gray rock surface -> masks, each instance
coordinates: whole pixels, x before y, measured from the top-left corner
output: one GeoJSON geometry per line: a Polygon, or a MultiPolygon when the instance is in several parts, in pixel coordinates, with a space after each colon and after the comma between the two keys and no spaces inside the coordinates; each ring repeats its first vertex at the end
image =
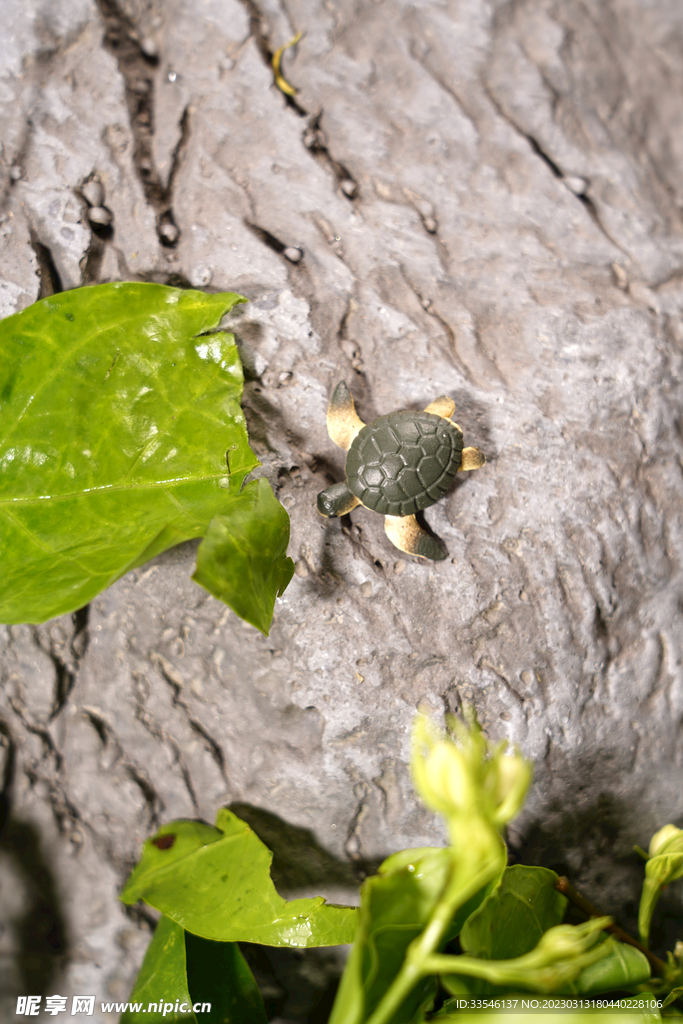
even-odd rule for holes
{"type": "MultiPolygon", "coordinates": [[[[291,551],[297,570],[265,639],[190,581],[195,548],[186,545],[127,576],[83,612],[36,627],[2,627],[0,738],[8,818],[0,845],[0,987],[13,1014],[16,994],[44,992],[125,999],[146,948],[152,916],[126,913],[116,898],[148,832],[174,816],[213,818],[220,805],[236,804],[290,854],[278,881],[288,893],[308,887],[341,899],[371,863],[398,848],[442,841],[440,825],[415,802],[406,768],[412,719],[418,705],[438,714],[472,702],[491,737],[515,740],[537,766],[533,795],[510,836],[520,857],[565,868],[587,896],[631,925],[640,871],[629,851],[664,823],[683,823],[682,513],[683,185],[683,9],[677,0],[561,0],[318,3],[239,0],[93,2],[12,0],[0,26],[0,304],[5,315],[54,290],[104,280],[143,279],[242,292],[251,300],[231,316],[247,372],[245,403],[252,443],[292,520],[291,551]],[[462,480],[425,517],[451,553],[445,563],[425,564],[391,548],[378,516],[360,509],[346,521],[322,521],[315,509],[316,492],[342,476],[343,454],[326,436],[324,409],[339,379],[350,384],[363,420],[452,394],[466,440],[487,452],[487,466],[462,480]],[[291,102],[274,86],[268,56],[301,30],[305,37],[283,56],[283,73],[299,91],[291,102]],[[307,831],[321,850],[309,873],[291,870],[307,831]],[[88,215],[91,208],[110,211],[110,226],[88,215]]],[[[277,995],[295,967],[290,960],[276,967],[272,1011],[303,1020],[311,1006],[277,995]]],[[[680,891],[673,892],[667,911],[681,919],[680,891]]],[[[335,962],[322,958],[315,969],[326,978],[335,962]]]]}

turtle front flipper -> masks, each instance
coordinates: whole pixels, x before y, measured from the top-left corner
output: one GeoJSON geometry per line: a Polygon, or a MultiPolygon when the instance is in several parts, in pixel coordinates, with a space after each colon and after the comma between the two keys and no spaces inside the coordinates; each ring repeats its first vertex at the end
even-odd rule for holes
{"type": "Polygon", "coordinates": [[[400,550],[408,554],[416,555],[433,561],[444,560],[448,554],[438,541],[427,533],[418,523],[414,515],[402,517],[386,516],[385,518],[385,532],[390,541],[400,550]]]}
{"type": "Polygon", "coordinates": [[[485,463],[486,459],[484,455],[478,447],[468,447],[463,449],[462,454],[461,463],[459,469],[461,471],[472,471],[482,467],[485,463]]]}
{"type": "Polygon", "coordinates": [[[330,438],[340,447],[347,450],[359,432],[365,425],[357,416],[353,399],[350,392],[343,380],[337,385],[330,401],[327,413],[327,427],[330,438]]]}
{"type": "Polygon", "coordinates": [[[431,414],[440,416],[443,418],[450,419],[455,411],[455,403],[450,397],[444,396],[440,396],[433,401],[426,407],[424,411],[431,414]]]}
{"type": "Polygon", "coordinates": [[[317,495],[317,508],[319,513],[327,517],[336,517],[346,515],[361,502],[351,491],[345,481],[328,487],[317,495]]]}

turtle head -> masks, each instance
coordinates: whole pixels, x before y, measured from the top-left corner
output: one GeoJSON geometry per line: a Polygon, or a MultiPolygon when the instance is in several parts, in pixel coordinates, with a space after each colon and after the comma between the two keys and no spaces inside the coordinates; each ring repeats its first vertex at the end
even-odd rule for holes
{"type": "Polygon", "coordinates": [[[318,494],[317,503],[318,512],[325,517],[337,517],[347,514],[360,503],[358,498],[351,491],[345,481],[328,487],[318,494]]]}

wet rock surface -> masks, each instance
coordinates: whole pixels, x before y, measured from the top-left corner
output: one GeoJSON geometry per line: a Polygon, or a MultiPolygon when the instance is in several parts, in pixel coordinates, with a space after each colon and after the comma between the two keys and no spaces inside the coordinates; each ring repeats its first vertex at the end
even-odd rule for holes
{"type": "MultiPolygon", "coordinates": [[[[630,850],[663,824],[683,818],[682,517],[683,181],[683,12],[677,0],[457,2],[260,3],[251,0],[54,2],[50,7],[10,0],[0,33],[0,306],[7,315],[56,290],[108,280],[140,279],[243,292],[251,301],[230,316],[246,366],[245,404],[252,444],[292,521],[293,578],[266,639],[189,580],[196,548],[186,544],[127,576],[83,611],[40,626],[2,627],[0,749],[6,822],[0,843],[0,987],[13,1014],[17,993],[97,994],[97,999],[126,999],[149,938],[153,915],[125,912],[116,897],[149,831],[175,816],[213,818],[219,806],[232,803],[282,854],[282,892],[317,891],[342,900],[375,861],[397,848],[442,842],[441,826],[414,801],[407,770],[410,724],[418,705],[438,715],[473,703],[490,736],[515,740],[536,764],[533,794],[510,839],[519,858],[564,869],[589,898],[631,926],[641,871],[630,850]],[[453,396],[466,444],[481,446],[489,462],[475,474],[463,476],[424,519],[450,551],[447,561],[429,565],[391,548],[380,517],[360,508],[342,520],[323,521],[314,509],[317,492],[342,478],[344,455],[326,436],[325,409],[333,386],[346,379],[365,422],[398,408],[422,408],[440,393],[453,396]],[[282,56],[283,74],[299,91],[289,100],[274,86],[269,59],[301,29],[304,39],[282,56]],[[294,870],[310,840],[319,854],[307,872],[294,870]]],[[[315,1019],[298,960],[265,962],[254,952],[274,1015],[315,1019]],[[288,1004],[283,979],[296,976],[288,1004]]],[[[338,961],[326,953],[309,969],[310,989],[324,990],[338,961]]],[[[680,919],[680,891],[663,908],[680,919]]]]}

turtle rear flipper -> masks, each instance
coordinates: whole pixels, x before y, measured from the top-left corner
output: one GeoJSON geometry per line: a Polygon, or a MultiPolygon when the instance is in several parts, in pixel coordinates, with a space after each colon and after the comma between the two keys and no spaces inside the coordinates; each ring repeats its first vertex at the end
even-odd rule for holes
{"type": "Polygon", "coordinates": [[[431,414],[438,415],[446,419],[450,419],[455,411],[455,403],[449,396],[440,396],[429,404],[424,411],[431,414]]]}
{"type": "Polygon", "coordinates": [[[317,508],[319,513],[327,517],[336,517],[346,515],[361,502],[350,490],[345,481],[328,487],[317,495],[317,508]]]}
{"type": "Polygon", "coordinates": [[[418,523],[414,515],[409,515],[404,517],[385,516],[385,532],[390,541],[400,550],[408,554],[416,555],[434,561],[444,560],[448,554],[438,541],[424,530],[418,523]]]}
{"type": "Polygon", "coordinates": [[[327,427],[329,435],[333,442],[342,448],[348,450],[352,442],[365,424],[357,416],[353,399],[350,392],[343,380],[337,385],[330,401],[327,413],[327,427]]]}
{"type": "Polygon", "coordinates": [[[486,460],[485,456],[478,447],[468,447],[463,449],[462,454],[462,460],[459,469],[462,471],[473,471],[481,467],[485,464],[486,460]]]}

